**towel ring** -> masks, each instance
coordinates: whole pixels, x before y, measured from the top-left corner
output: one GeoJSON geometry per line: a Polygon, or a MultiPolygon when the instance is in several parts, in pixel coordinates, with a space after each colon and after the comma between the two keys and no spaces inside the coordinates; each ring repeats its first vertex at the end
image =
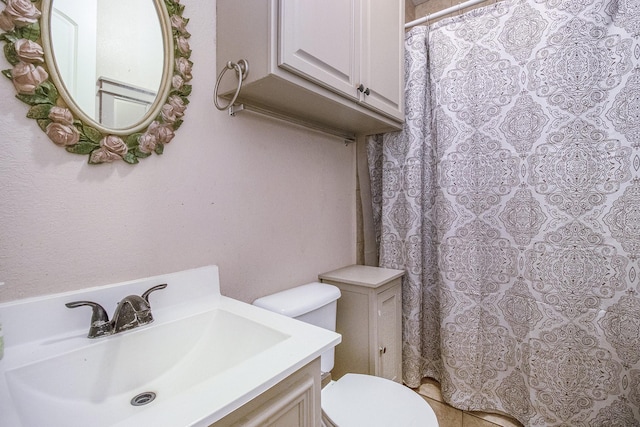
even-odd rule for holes
{"type": "Polygon", "coordinates": [[[245,80],[249,70],[249,65],[248,61],[244,59],[240,59],[237,63],[231,62],[233,61],[228,61],[226,65],[222,70],[218,76],[215,86],[214,91],[214,103],[217,109],[222,111],[227,109],[233,105],[237,99],[243,82],[245,80]],[[218,92],[220,83],[226,71],[231,69],[235,69],[238,79],[238,83],[237,88],[234,95],[229,103],[225,106],[220,106],[218,102],[218,92]]]}

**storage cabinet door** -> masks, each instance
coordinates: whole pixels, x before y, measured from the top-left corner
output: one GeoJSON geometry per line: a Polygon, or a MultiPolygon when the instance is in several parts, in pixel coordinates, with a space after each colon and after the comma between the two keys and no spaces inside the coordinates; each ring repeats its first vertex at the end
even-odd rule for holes
{"type": "Polygon", "coordinates": [[[370,89],[368,94],[361,94],[361,102],[371,108],[400,120],[404,120],[404,30],[404,0],[362,0],[361,82],[365,88],[370,89]]]}
{"type": "Polygon", "coordinates": [[[401,354],[402,350],[401,323],[401,289],[399,285],[382,292],[378,296],[378,317],[377,321],[378,333],[378,352],[379,358],[375,375],[398,382],[402,382],[401,354]]]}
{"type": "Polygon", "coordinates": [[[359,55],[357,44],[360,30],[359,7],[359,0],[324,0],[320,1],[298,0],[279,0],[279,27],[278,66],[313,81],[348,98],[357,100],[356,77],[359,73],[359,55]]]}

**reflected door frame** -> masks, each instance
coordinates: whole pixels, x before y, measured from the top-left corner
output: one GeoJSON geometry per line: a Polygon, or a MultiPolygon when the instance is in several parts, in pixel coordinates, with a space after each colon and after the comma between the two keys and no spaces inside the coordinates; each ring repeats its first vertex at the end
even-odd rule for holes
{"type": "Polygon", "coordinates": [[[74,6],[75,2],[67,0],[54,0],[51,18],[52,43],[56,66],[67,91],[72,97],[78,106],[90,117],[95,117],[97,104],[96,91],[96,50],[97,2],[86,2],[86,7],[79,8],[74,6]]]}

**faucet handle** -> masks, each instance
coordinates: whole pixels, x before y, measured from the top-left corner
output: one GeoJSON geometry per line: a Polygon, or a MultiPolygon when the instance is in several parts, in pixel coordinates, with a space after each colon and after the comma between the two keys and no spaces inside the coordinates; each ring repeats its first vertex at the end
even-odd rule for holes
{"type": "Polygon", "coordinates": [[[88,306],[92,307],[92,312],[91,323],[88,335],[89,338],[94,338],[111,334],[113,329],[112,325],[109,321],[108,315],[102,306],[97,303],[89,301],[75,301],[64,304],[67,308],[75,308],[83,306],[88,306]]]}
{"type": "Polygon", "coordinates": [[[155,291],[163,289],[167,287],[167,283],[163,284],[162,284],[154,286],[149,289],[142,294],[141,296],[147,303],[150,307],[149,296],[150,294],[155,291]]]}

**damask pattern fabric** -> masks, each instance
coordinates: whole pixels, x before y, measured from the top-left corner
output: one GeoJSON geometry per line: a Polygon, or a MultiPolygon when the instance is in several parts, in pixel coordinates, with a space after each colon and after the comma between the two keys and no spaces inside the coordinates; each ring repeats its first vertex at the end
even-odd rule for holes
{"type": "Polygon", "coordinates": [[[459,409],[507,412],[527,426],[640,426],[640,0],[508,0],[408,32],[406,40],[406,121],[403,131],[372,137],[368,145],[374,212],[380,247],[380,266],[406,270],[403,286],[403,364],[405,384],[415,388],[426,375],[441,381],[444,398],[459,409]]]}

